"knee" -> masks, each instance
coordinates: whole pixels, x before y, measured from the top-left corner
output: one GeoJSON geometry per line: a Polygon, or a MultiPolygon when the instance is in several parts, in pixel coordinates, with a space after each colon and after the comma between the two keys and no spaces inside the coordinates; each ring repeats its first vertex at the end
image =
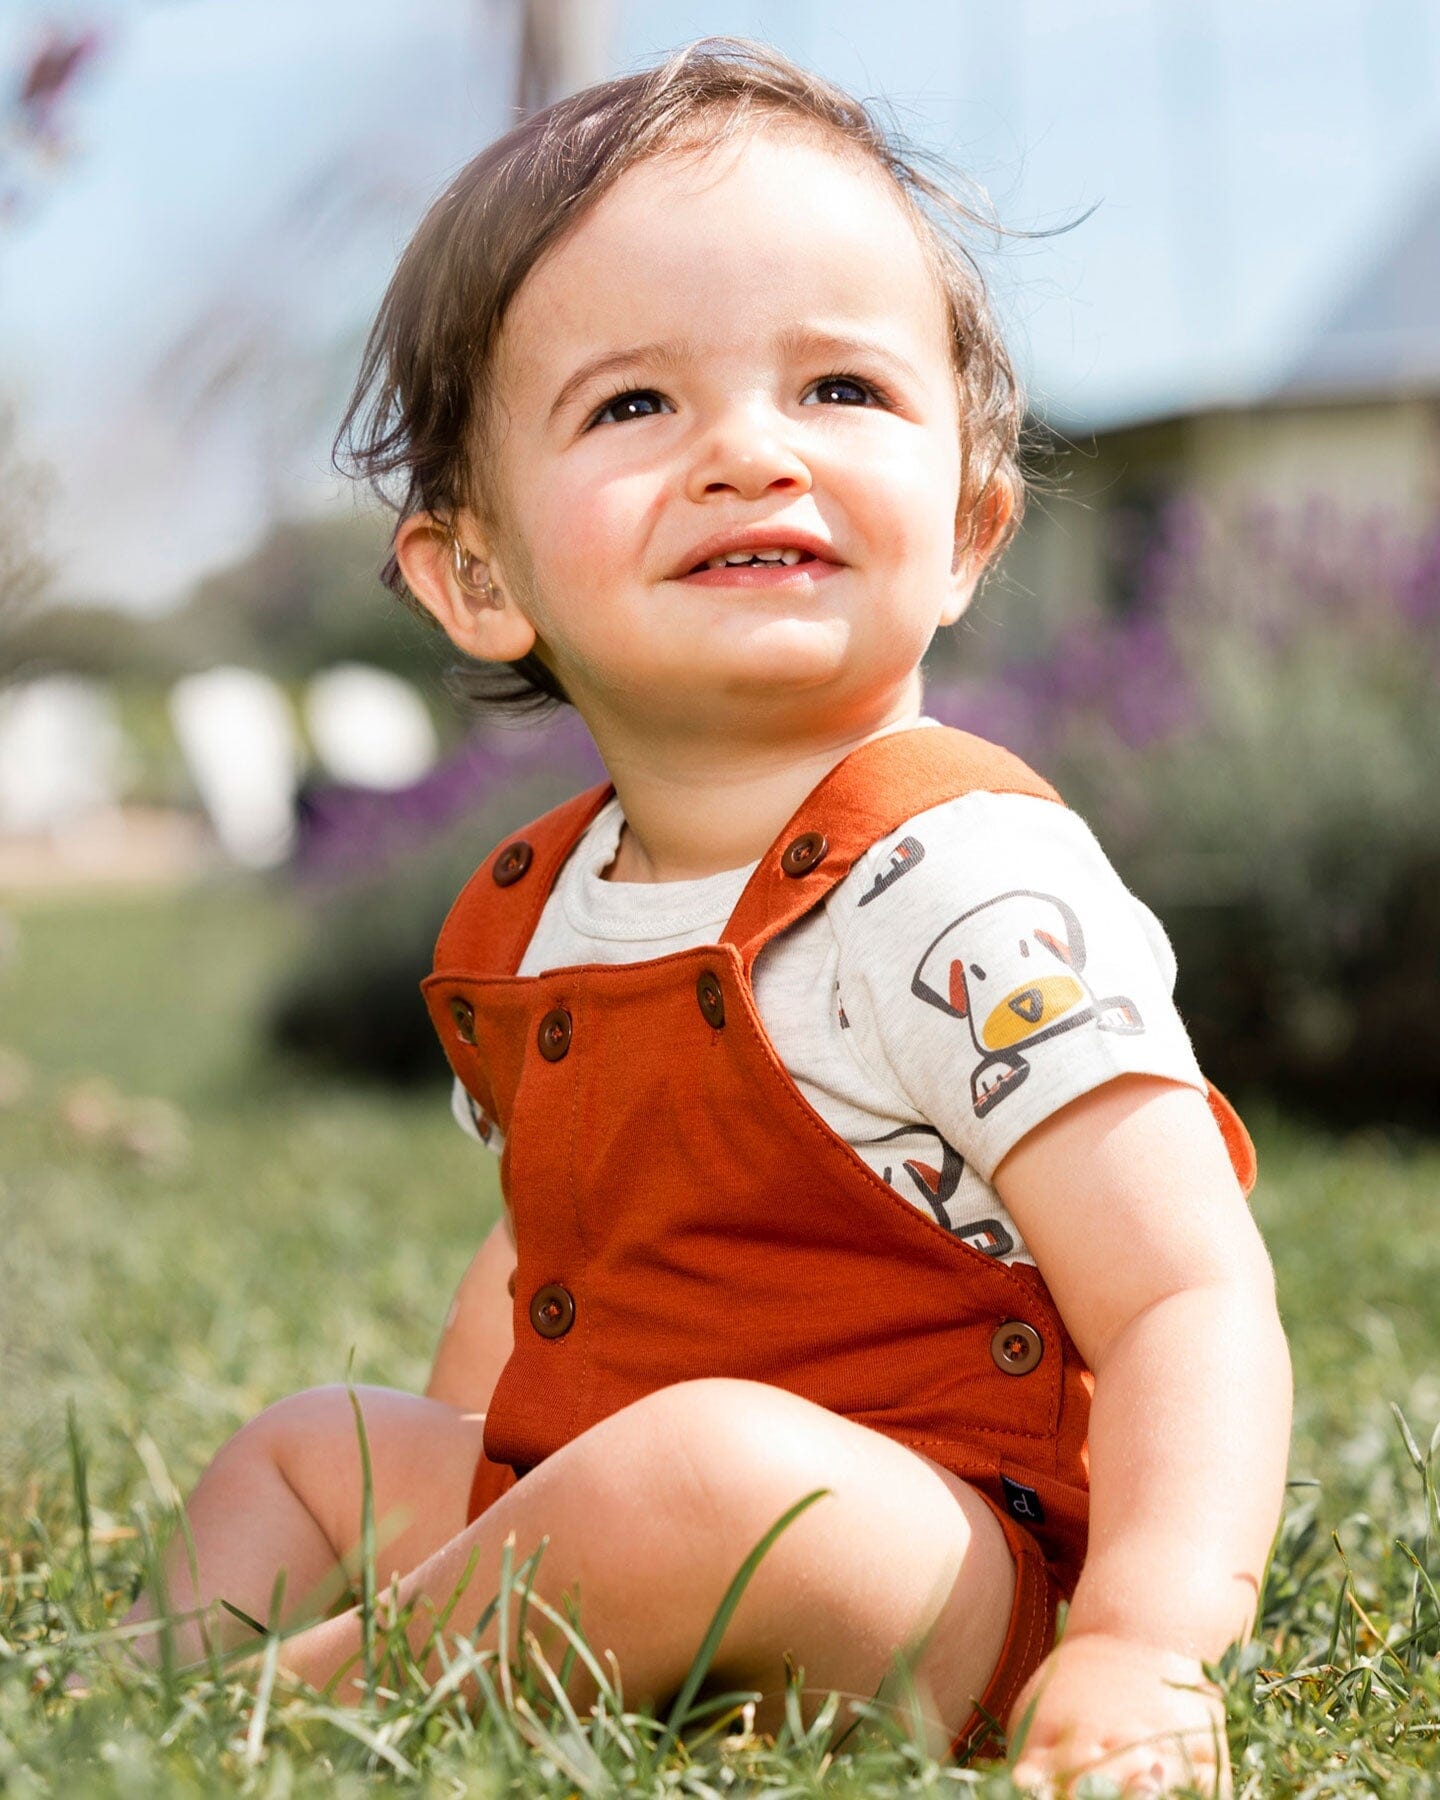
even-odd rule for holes
{"type": "Polygon", "coordinates": [[[729,1377],[703,1377],[670,1384],[635,1404],[651,1465],[664,1468],[674,1502],[693,1518],[697,1510],[713,1518],[718,1511],[737,1524],[746,1519],[763,1530],[804,1495],[840,1479],[843,1450],[838,1433],[844,1424],[815,1404],[770,1384],[729,1377]]]}
{"type": "MultiPolygon", "coordinates": [[[[237,1431],[225,1448],[250,1457],[264,1456],[283,1468],[297,1454],[321,1442],[332,1449],[358,1443],[358,1431],[350,1390],[342,1384],[330,1384],[296,1392],[270,1404],[237,1431]]],[[[384,1390],[356,1389],[364,1416],[366,1396],[384,1390]]]]}

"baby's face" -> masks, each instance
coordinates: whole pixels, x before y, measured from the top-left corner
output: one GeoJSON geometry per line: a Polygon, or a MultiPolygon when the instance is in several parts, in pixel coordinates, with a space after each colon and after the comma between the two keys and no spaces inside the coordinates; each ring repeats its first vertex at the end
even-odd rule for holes
{"type": "Polygon", "coordinates": [[[780,729],[864,726],[913,690],[912,675],[936,628],[962,610],[968,578],[952,574],[961,470],[956,390],[943,303],[906,214],[876,176],[802,138],[766,133],[717,155],[649,161],[631,170],[525,282],[506,320],[499,360],[498,475],[509,527],[491,555],[492,575],[524,610],[546,655],[592,728],[619,714],[665,729],[772,719],[780,729]],[[808,545],[806,560],[789,565],[696,572],[697,565],[738,532],[754,547],[808,545]]]}

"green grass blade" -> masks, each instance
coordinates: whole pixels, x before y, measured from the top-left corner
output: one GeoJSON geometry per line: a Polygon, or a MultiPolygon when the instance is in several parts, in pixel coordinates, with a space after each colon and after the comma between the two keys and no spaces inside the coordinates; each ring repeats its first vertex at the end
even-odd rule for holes
{"type": "Polygon", "coordinates": [[[99,1597],[93,1558],[92,1539],[92,1522],[88,1486],[88,1454],[80,1432],[75,1402],[72,1395],[66,1402],[66,1431],[73,1487],[81,1534],[82,1563],[88,1590],[92,1599],[99,1597]]]}
{"type": "Polygon", "coordinates": [[[656,1754],[663,1755],[677,1738],[695,1698],[719,1649],[724,1634],[743,1594],[763,1558],[785,1529],[809,1507],[833,1491],[823,1488],[809,1493],[789,1509],[769,1528],[746,1558],[727,1589],[666,1721],[665,1733],[656,1754]]]}
{"type": "MultiPolygon", "coordinates": [[[[199,1609],[197,1624],[204,1655],[209,1666],[212,1680],[218,1685],[221,1678],[221,1665],[212,1629],[211,1608],[208,1603],[199,1609]]],[[[179,1513],[178,1528],[182,1535],[193,1594],[200,1593],[198,1556],[188,1511],[182,1506],[179,1513]]]]}
{"type": "Polygon", "coordinates": [[[1347,1599],[1350,1576],[1346,1571],[1336,1598],[1335,1607],[1325,1660],[1328,1666],[1335,1667],[1341,1632],[1342,1622],[1347,1615],[1347,1599]]]}
{"type": "Polygon", "coordinates": [[[362,1484],[361,1549],[361,1606],[362,1652],[367,1704],[374,1705],[376,1678],[375,1638],[376,1614],[376,1559],[373,1473],[367,1434],[358,1395],[347,1374],[347,1390],[355,1417],[361,1464],[362,1484]]]}
{"type": "Polygon", "coordinates": [[[623,1710],[623,1702],[612,1682],[581,1633],[578,1622],[565,1617],[538,1595],[532,1595],[532,1604],[535,1610],[555,1625],[567,1642],[566,1665],[573,1665],[573,1659],[578,1656],[595,1680],[600,1700],[610,1700],[613,1709],[617,1714],[623,1710]]]}
{"type": "Polygon", "coordinates": [[[263,1754],[272,1694],[277,1671],[281,1641],[278,1635],[272,1635],[267,1641],[254,1703],[246,1734],[243,1758],[246,1767],[257,1767],[263,1754]]]}
{"type": "Polygon", "coordinates": [[[513,1557],[516,1539],[512,1530],[503,1542],[497,1602],[496,1624],[498,1659],[498,1676],[504,1703],[508,1711],[513,1712],[514,1703],[513,1680],[510,1662],[510,1603],[513,1584],[513,1557]]]}
{"type": "Polygon", "coordinates": [[[398,1773],[413,1781],[419,1779],[419,1771],[414,1764],[398,1752],[385,1737],[351,1709],[328,1706],[316,1706],[306,1710],[305,1717],[320,1719],[361,1744],[398,1773]]]}
{"type": "Polygon", "coordinates": [[[437,1637],[445,1630],[459,1600],[466,1591],[477,1567],[480,1553],[478,1543],[472,1549],[462,1572],[452,1590],[451,1594],[435,1620],[435,1633],[437,1637]]]}
{"type": "Polygon", "coordinates": [[[222,1608],[250,1629],[258,1637],[263,1638],[267,1635],[266,1627],[235,1604],[221,1597],[218,1602],[222,1608]]]}
{"type": "Polygon", "coordinates": [[[1422,1455],[1407,1421],[1399,1405],[1392,1400],[1388,1404],[1398,1426],[1409,1460],[1423,1478],[1426,1473],[1426,1460],[1422,1455]]]}

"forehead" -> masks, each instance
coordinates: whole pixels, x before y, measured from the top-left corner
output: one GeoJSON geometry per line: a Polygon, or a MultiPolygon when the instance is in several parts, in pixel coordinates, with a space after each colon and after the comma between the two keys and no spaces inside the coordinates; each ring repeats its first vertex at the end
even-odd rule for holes
{"type": "Polygon", "coordinates": [[[764,130],[715,150],[664,154],[629,169],[569,234],[531,271],[508,313],[500,346],[507,387],[534,390],[556,385],[582,356],[618,346],[681,337],[721,350],[742,348],[806,321],[830,329],[851,327],[882,338],[915,363],[944,377],[949,371],[948,322],[943,298],[915,229],[899,197],[879,170],[797,132],[764,130]]]}

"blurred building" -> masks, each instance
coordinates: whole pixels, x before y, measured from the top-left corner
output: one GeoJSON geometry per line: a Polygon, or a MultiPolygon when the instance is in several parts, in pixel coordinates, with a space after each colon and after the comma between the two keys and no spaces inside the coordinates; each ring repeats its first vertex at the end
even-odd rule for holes
{"type": "Polygon", "coordinates": [[[1012,554],[1009,573],[1032,593],[1103,605],[1121,594],[1137,537],[1168,500],[1182,494],[1229,518],[1265,509],[1293,516],[1308,511],[1356,525],[1368,519],[1410,531],[1440,520],[1440,175],[1436,176],[1382,252],[1350,279],[1342,270],[1314,325],[1296,330],[1294,357],[1227,405],[1121,424],[1087,439],[1077,432],[1048,434],[1065,492],[1033,509],[1012,554]]]}

